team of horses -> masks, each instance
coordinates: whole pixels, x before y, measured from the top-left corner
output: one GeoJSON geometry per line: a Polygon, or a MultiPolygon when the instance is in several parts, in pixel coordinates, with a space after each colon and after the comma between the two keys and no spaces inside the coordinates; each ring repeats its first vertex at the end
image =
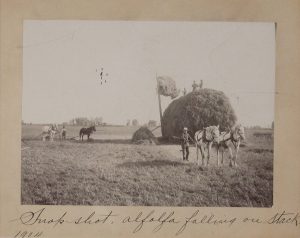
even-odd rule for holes
{"type": "Polygon", "coordinates": [[[202,160],[202,166],[208,166],[211,154],[211,149],[213,144],[216,144],[217,152],[217,165],[220,166],[220,151],[221,153],[221,162],[223,165],[224,159],[224,154],[225,150],[228,150],[230,154],[230,166],[234,166],[237,167],[237,160],[239,148],[242,140],[245,140],[245,131],[242,125],[239,124],[234,126],[226,131],[220,133],[219,126],[210,126],[196,132],[194,136],[195,143],[196,147],[197,159],[197,164],[200,165],[199,154],[200,149],[202,160]],[[207,156],[204,153],[207,148],[207,156]],[[206,161],[205,165],[205,157],[207,157],[206,161]],[[233,146],[233,151],[232,149],[233,146]],[[233,152],[234,149],[234,154],[233,152]]]}
{"type": "MultiPolygon", "coordinates": [[[[45,141],[48,139],[51,141],[53,141],[55,136],[58,135],[60,139],[66,139],[66,138],[63,133],[63,130],[59,130],[57,125],[53,124],[52,125],[43,127],[41,137],[42,135],[42,140],[45,141]]],[[[96,128],[93,124],[93,126],[86,128],[81,128],[79,135],[80,138],[83,142],[83,138],[85,134],[86,135],[88,140],[90,139],[90,135],[94,132],[96,132],[96,128]]]]}
{"type": "MultiPolygon", "coordinates": [[[[219,126],[210,126],[196,132],[194,136],[195,143],[197,156],[197,164],[200,165],[199,152],[200,151],[202,159],[202,166],[208,166],[211,154],[213,144],[216,144],[217,152],[217,165],[220,166],[220,151],[221,153],[221,165],[224,161],[224,153],[227,149],[230,154],[230,166],[237,166],[237,161],[238,153],[241,141],[245,139],[245,131],[242,125],[238,124],[231,128],[226,131],[220,133],[219,126]],[[205,155],[205,150],[207,150],[207,155],[205,155]],[[206,163],[204,162],[206,157],[206,163]]],[[[53,125],[49,126],[43,126],[42,139],[44,141],[48,139],[53,142],[55,135],[59,135],[60,138],[62,138],[62,131],[58,129],[57,125],[53,125]]],[[[86,135],[88,141],[91,134],[96,131],[96,127],[94,125],[87,128],[81,128],[79,134],[80,139],[83,141],[84,134],[86,135]]]]}
{"type": "Polygon", "coordinates": [[[42,129],[42,135],[41,133],[42,139],[44,141],[48,140],[53,141],[56,134],[60,135],[60,132],[57,125],[53,124],[49,126],[44,126],[42,129]]]}

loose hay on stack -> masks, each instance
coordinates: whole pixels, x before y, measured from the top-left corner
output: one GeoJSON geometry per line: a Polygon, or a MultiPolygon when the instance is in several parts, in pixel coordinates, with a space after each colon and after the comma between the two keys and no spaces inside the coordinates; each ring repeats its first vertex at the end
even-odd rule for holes
{"type": "Polygon", "coordinates": [[[192,92],[173,101],[171,103],[164,112],[162,122],[163,137],[167,138],[171,138],[174,136],[179,136],[182,132],[183,127],[188,127],[190,134],[193,135],[198,130],[211,125],[219,125],[221,130],[225,130],[228,126],[230,127],[234,125],[237,119],[234,111],[227,96],[221,91],[210,89],[201,89],[196,91],[192,92]]]}
{"type": "Polygon", "coordinates": [[[157,142],[156,138],[155,137],[151,131],[146,127],[145,126],[140,128],[133,134],[132,141],[133,143],[140,144],[156,144],[157,142]]]}

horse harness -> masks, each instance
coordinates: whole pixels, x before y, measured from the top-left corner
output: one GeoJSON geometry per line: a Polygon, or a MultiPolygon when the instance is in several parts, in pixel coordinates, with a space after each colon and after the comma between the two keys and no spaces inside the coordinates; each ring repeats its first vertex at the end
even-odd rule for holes
{"type": "Polygon", "coordinates": [[[234,134],[235,135],[238,133],[234,133],[230,131],[223,135],[223,139],[228,133],[230,133],[230,137],[228,139],[224,140],[221,141],[227,146],[229,146],[225,143],[230,140],[231,140],[234,146],[237,147],[237,144],[240,140],[240,138],[235,138],[234,134]]]}
{"type": "Polygon", "coordinates": [[[206,132],[207,134],[206,129],[203,130],[202,139],[204,143],[209,143],[213,141],[214,139],[213,135],[211,140],[209,140],[207,139],[206,134],[206,132]]]}

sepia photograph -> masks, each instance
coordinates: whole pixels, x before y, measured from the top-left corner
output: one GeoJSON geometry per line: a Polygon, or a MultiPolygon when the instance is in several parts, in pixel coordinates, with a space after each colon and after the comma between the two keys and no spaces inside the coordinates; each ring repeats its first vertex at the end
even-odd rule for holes
{"type": "Polygon", "coordinates": [[[22,96],[21,175],[21,205],[28,205],[138,206],[191,207],[273,207],[273,195],[275,76],[275,22],[199,22],[175,21],[25,20],[23,24],[22,96]]]}

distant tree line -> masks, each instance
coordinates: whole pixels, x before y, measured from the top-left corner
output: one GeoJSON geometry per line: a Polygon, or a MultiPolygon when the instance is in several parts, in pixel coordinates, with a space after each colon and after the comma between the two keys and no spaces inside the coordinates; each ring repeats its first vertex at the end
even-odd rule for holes
{"type": "Polygon", "coordinates": [[[138,120],[137,119],[133,119],[132,121],[128,119],[126,123],[126,126],[138,126],[139,124],[138,120]]]}
{"type": "Polygon", "coordinates": [[[157,121],[153,120],[149,120],[148,125],[148,127],[156,127],[157,125],[157,121]]]}
{"type": "Polygon", "coordinates": [[[99,126],[104,124],[103,122],[103,118],[101,117],[88,118],[86,117],[78,117],[71,119],[68,124],[72,125],[76,125],[85,126],[94,125],[99,126]]]}
{"type": "Polygon", "coordinates": [[[137,119],[132,119],[134,120],[127,120],[126,125],[127,126],[139,126],[139,125],[151,127],[156,127],[157,125],[157,121],[153,120],[149,120],[148,123],[142,124],[139,123],[137,119]]]}
{"type": "MultiPolygon", "coordinates": [[[[84,117],[77,117],[72,119],[68,122],[58,123],[65,126],[70,125],[89,126],[92,125],[100,126],[104,126],[108,125],[107,123],[103,122],[103,118],[101,117],[90,117],[92,118],[84,117]]],[[[134,120],[127,120],[126,125],[127,126],[139,126],[140,124],[137,119],[132,119],[134,120]]],[[[142,125],[152,127],[156,127],[157,125],[157,121],[153,120],[149,120],[149,122],[142,125]]],[[[30,125],[33,123],[28,123],[23,121],[25,120],[21,120],[21,124],[24,125],[30,125]]],[[[50,124],[52,123],[48,123],[46,124],[50,124]]]]}
{"type": "Polygon", "coordinates": [[[274,130],[274,122],[272,122],[270,126],[259,126],[261,125],[248,126],[245,128],[252,129],[270,129],[274,130]]]}

